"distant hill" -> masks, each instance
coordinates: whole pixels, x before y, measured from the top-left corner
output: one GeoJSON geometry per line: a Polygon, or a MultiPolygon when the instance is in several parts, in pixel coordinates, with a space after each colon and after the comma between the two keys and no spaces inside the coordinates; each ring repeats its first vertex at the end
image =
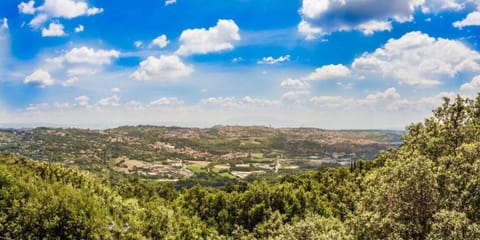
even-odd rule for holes
{"type": "MultiPolygon", "coordinates": [[[[0,153],[0,237],[4,239],[254,239],[426,239],[480,239],[480,94],[475,100],[458,97],[454,100],[445,99],[444,104],[433,111],[434,115],[423,122],[408,126],[401,145],[379,153],[373,160],[354,160],[353,153],[326,152],[324,157],[295,155],[289,149],[268,145],[272,138],[281,137],[288,147],[293,144],[289,141],[315,141],[316,137],[326,133],[321,139],[335,139],[359,146],[382,143],[377,139],[390,139],[388,133],[375,131],[327,131],[315,129],[298,129],[289,134],[290,129],[272,129],[261,127],[216,127],[209,129],[194,129],[141,126],[98,131],[67,129],[6,130],[2,132],[2,147],[35,155],[50,152],[61,164],[31,160],[13,153],[0,153]],[[146,149],[155,149],[150,151],[153,157],[168,153],[192,157],[196,155],[206,160],[169,159],[162,161],[153,159],[139,160],[146,149]],[[333,160],[339,163],[350,157],[350,166],[334,167],[317,166],[316,170],[306,171],[309,162],[333,160]],[[96,167],[107,176],[124,173],[128,178],[106,179],[101,175],[94,175],[65,164],[83,167],[96,167]],[[103,152],[107,155],[96,160],[89,157],[71,162],[77,156],[103,152]],[[231,179],[223,187],[200,186],[196,183],[212,183],[231,179]],[[202,150],[202,146],[217,149],[218,153],[202,150]],[[252,181],[237,180],[248,173],[252,181]],[[182,175],[176,185],[168,181],[182,175]],[[170,173],[165,175],[151,177],[150,173],[170,173]],[[254,175],[265,175],[273,178],[255,178],[254,175]],[[185,188],[178,190],[178,183],[184,183],[185,188]],[[181,143],[188,144],[192,147],[180,147],[181,143]],[[220,151],[234,151],[223,155],[220,151]],[[269,152],[261,152],[266,147],[269,152]]],[[[324,143],[326,150],[336,141],[324,143]]],[[[305,144],[301,147],[308,150],[311,146],[305,144]]]]}
{"type": "Polygon", "coordinates": [[[176,181],[204,174],[220,175],[228,179],[241,178],[258,175],[275,175],[316,168],[321,164],[344,165],[358,159],[371,159],[381,151],[399,145],[401,141],[401,132],[380,130],[327,130],[312,128],[273,128],[262,126],[215,126],[211,128],[192,128],[149,126],[124,126],[112,129],[100,130],[61,128],[8,129],[0,130],[0,150],[16,153],[37,160],[62,163],[67,166],[75,166],[102,175],[122,176],[135,175],[144,178],[161,179],[171,181],[176,181]]]}

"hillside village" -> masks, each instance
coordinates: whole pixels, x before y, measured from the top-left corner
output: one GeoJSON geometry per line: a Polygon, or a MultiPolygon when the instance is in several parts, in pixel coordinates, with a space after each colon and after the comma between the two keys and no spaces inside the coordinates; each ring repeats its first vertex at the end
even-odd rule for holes
{"type": "Polygon", "coordinates": [[[238,126],[215,126],[207,129],[170,127],[139,126],[135,127],[122,127],[104,130],[39,128],[18,130],[6,129],[0,131],[0,150],[13,152],[39,160],[62,163],[67,166],[77,167],[99,173],[110,171],[119,175],[132,176],[163,181],[176,181],[193,177],[211,174],[229,179],[280,175],[306,169],[315,169],[322,165],[348,165],[358,159],[370,159],[380,151],[397,146],[400,142],[400,132],[375,130],[363,131],[341,131],[306,128],[273,128],[261,126],[244,127],[238,126]]]}

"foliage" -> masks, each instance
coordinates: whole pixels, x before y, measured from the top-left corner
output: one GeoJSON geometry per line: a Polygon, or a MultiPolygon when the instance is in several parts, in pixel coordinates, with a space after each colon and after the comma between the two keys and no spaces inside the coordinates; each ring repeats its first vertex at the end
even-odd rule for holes
{"type": "MultiPolygon", "coordinates": [[[[266,180],[242,181],[229,181],[222,186],[210,187],[195,185],[195,181],[188,182],[192,187],[179,189],[172,183],[164,183],[138,178],[121,179],[112,183],[107,180],[66,165],[34,161],[8,153],[0,153],[0,236],[9,239],[227,239],[451,239],[480,239],[480,96],[473,100],[459,97],[453,100],[446,99],[443,105],[436,109],[433,116],[421,123],[409,125],[401,146],[381,153],[372,161],[355,161],[349,166],[335,168],[323,167],[316,170],[266,180]]],[[[121,129],[134,136],[141,135],[147,130],[126,127],[121,129]]],[[[271,144],[285,144],[285,139],[279,137],[271,144]]],[[[207,134],[220,135],[222,130],[217,128],[207,134]]],[[[210,176],[208,172],[202,172],[195,178],[204,175],[207,182],[210,176]]],[[[264,134],[263,130],[250,132],[254,136],[264,134]]]]}

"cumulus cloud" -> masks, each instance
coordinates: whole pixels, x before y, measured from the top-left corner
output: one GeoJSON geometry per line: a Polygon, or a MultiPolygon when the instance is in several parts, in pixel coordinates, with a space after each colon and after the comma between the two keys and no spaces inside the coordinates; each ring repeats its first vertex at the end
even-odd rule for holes
{"type": "Polygon", "coordinates": [[[169,42],[166,35],[164,34],[163,34],[159,36],[153,40],[150,46],[157,46],[161,48],[163,48],[167,46],[169,42]]]}
{"type": "Polygon", "coordinates": [[[352,89],[353,85],[354,84],[350,83],[337,82],[336,84],[340,87],[346,90],[348,90],[352,89]]]}
{"type": "Polygon", "coordinates": [[[472,0],[391,0],[387,1],[381,0],[303,0],[302,5],[299,11],[302,19],[298,25],[298,31],[308,39],[314,39],[320,36],[332,33],[338,31],[347,31],[358,30],[362,32],[366,35],[370,35],[378,31],[390,31],[392,28],[391,22],[394,21],[400,23],[413,20],[413,15],[416,10],[420,9],[425,13],[438,12],[448,10],[458,11],[464,8],[472,0]]]}
{"type": "Polygon", "coordinates": [[[290,61],[290,55],[284,55],[286,56],[281,56],[277,58],[275,58],[271,56],[267,57],[263,57],[262,60],[261,60],[256,63],[261,64],[267,64],[271,65],[287,61],[290,61]]]}
{"type": "Polygon", "coordinates": [[[50,105],[47,103],[41,103],[37,104],[30,104],[27,106],[25,110],[28,111],[32,112],[33,111],[37,111],[46,110],[50,108],[50,105]]]}
{"type": "Polygon", "coordinates": [[[81,16],[88,16],[98,14],[104,11],[102,8],[93,7],[89,7],[85,0],[46,0],[42,5],[35,8],[35,1],[29,1],[28,3],[22,2],[18,5],[19,12],[25,14],[36,14],[34,18],[28,23],[33,27],[38,27],[44,23],[44,22],[53,17],[56,18],[64,18],[69,19],[81,16]]]}
{"type": "Polygon", "coordinates": [[[135,47],[138,48],[142,47],[143,46],[143,42],[141,41],[135,41],[134,44],[135,47]]]}
{"type": "Polygon", "coordinates": [[[346,77],[350,75],[351,73],[349,68],[341,64],[336,64],[338,65],[326,65],[318,68],[312,73],[305,77],[304,80],[308,80],[312,81],[317,80],[325,80],[339,78],[346,77]]]}
{"type": "Polygon", "coordinates": [[[69,87],[76,83],[78,81],[78,77],[72,76],[74,77],[69,77],[69,78],[61,84],[65,87],[69,87]]]}
{"type": "Polygon", "coordinates": [[[241,101],[240,103],[243,104],[247,104],[261,107],[270,106],[279,105],[282,103],[279,101],[273,100],[261,98],[254,98],[249,96],[245,96],[241,101]]]}
{"type": "Polygon", "coordinates": [[[25,77],[24,81],[24,84],[34,84],[39,86],[43,88],[44,87],[48,86],[53,85],[54,81],[55,80],[51,77],[50,73],[42,69],[38,69],[31,74],[25,77]]]}
{"type": "Polygon", "coordinates": [[[308,22],[304,20],[302,20],[298,25],[298,32],[303,35],[305,36],[306,40],[315,40],[319,36],[326,34],[320,27],[316,27],[312,25],[308,22]]]}
{"type": "Polygon", "coordinates": [[[383,31],[392,29],[389,19],[399,22],[403,22],[411,20],[415,8],[422,5],[423,1],[419,0],[393,0],[389,1],[379,0],[366,0],[362,1],[352,0],[303,0],[300,12],[302,19],[298,27],[299,32],[305,35],[307,38],[312,39],[318,36],[337,31],[344,31],[359,30],[367,34],[371,34],[376,31],[383,31]]]}
{"type": "Polygon", "coordinates": [[[384,21],[372,20],[367,22],[359,24],[357,28],[361,31],[366,35],[371,35],[378,31],[391,31],[392,27],[392,26],[390,21],[384,21]]]}
{"type": "Polygon", "coordinates": [[[310,102],[316,106],[320,107],[329,108],[353,108],[361,106],[370,106],[373,104],[377,104],[385,102],[385,101],[390,102],[399,100],[401,96],[394,87],[387,89],[383,91],[377,92],[370,94],[363,98],[349,98],[341,96],[315,96],[310,99],[310,102]]]}
{"type": "Polygon", "coordinates": [[[310,85],[306,82],[302,80],[289,78],[281,82],[280,86],[286,88],[290,88],[305,89],[310,87],[310,85]]]}
{"type": "Polygon", "coordinates": [[[9,28],[8,23],[8,19],[4,17],[2,20],[2,24],[0,26],[0,31],[3,30],[7,30],[9,28]]]}
{"type": "Polygon", "coordinates": [[[246,96],[238,100],[234,97],[212,97],[200,100],[200,103],[204,105],[212,105],[227,108],[242,108],[249,107],[247,108],[256,107],[268,107],[277,106],[281,105],[281,101],[262,98],[257,98],[249,96],[246,96]]]}
{"type": "Polygon", "coordinates": [[[288,101],[291,102],[302,102],[307,97],[310,95],[310,91],[306,90],[297,90],[293,91],[289,91],[283,94],[282,96],[282,100],[288,101]]]}
{"type": "Polygon", "coordinates": [[[181,55],[204,54],[234,49],[234,42],[240,40],[239,28],[233,20],[228,20],[220,19],[215,26],[211,27],[208,29],[203,28],[197,29],[188,29],[183,31],[180,37],[179,41],[181,45],[175,54],[181,55]]]}
{"type": "Polygon", "coordinates": [[[56,23],[50,23],[48,27],[49,28],[43,28],[42,31],[42,37],[54,37],[65,36],[64,27],[62,24],[56,23]]]}
{"type": "Polygon", "coordinates": [[[34,14],[36,10],[34,6],[35,2],[36,1],[29,1],[28,3],[24,2],[21,2],[18,6],[19,12],[25,14],[34,14]]]}
{"type": "Polygon", "coordinates": [[[378,92],[371,94],[369,94],[366,98],[366,100],[376,102],[380,100],[387,99],[396,99],[400,98],[400,94],[396,91],[396,89],[392,87],[393,88],[389,88],[382,92],[378,92]]]}
{"type": "Polygon", "coordinates": [[[65,63],[72,64],[83,64],[100,65],[104,65],[111,64],[113,60],[120,56],[120,52],[114,50],[110,50],[96,49],[90,48],[83,46],[78,48],[74,48],[67,52],[63,55],[49,60],[48,61],[61,64],[65,63]]]}
{"type": "Polygon", "coordinates": [[[113,50],[107,50],[90,48],[85,46],[81,46],[83,47],[74,48],[57,57],[51,58],[46,58],[46,63],[48,63],[50,68],[56,67],[56,68],[66,72],[71,79],[75,79],[75,77],[83,75],[92,75],[102,70],[103,66],[111,64],[113,60],[120,56],[120,52],[113,50]]]}
{"type": "Polygon", "coordinates": [[[150,102],[150,105],[155,106],[167,106],[176,105],[180,105],[184,103],[184,101],[179,99],[176,97],[163,97],[156,100],[150,102]]]}
{"type": "Polygon", "coordinates": [[[453,23],[453,26],[460,29],[464,27],[471,26],[480,26],[480,11],[474,11],[476,12],[469,13],[466,17],[466,18],[460,21],[457,21],[453,23]]]}
{"type": "Polygon", "coordinates": [[[310,102],[316,106],[328,108],[335,108],[351,106],[355,104],[355,100],[351,98],[347,98],[340,96],[315,96],[310,99],[310,102]]]}
{"type": "Polygon", "coordinates": [[[382,76],[383,78],[396,80],[399,84],[426,87],[442,84],[442,79],[451,78],[461,72],[476,71],[480,70],[480,54],[469,48],[459,41],[430,37],[429,35],[419,32],[410,32],[398,39],[391,39],[382,47],[377,49],[371,53],[365,53],[360,57],[354,60],[352,65],[352,69],[356,74],[361,74],[382,76]]]}
{"type": "Polygon", "coordinates": [[[176,3],[176,0],[165,0],[165,6],[171,5],[176,3]]]}
{"type": "Polygon", "coordinates": [[[80,96],[79,96],[74,99],[78,106],[85,107],[89,105],[89,98],[86,96],[82,96],[84,95],[80,96]]]}
{"type": "Polygon", "coordinates": [[[441,11],[450,10],[458,11],[459,10],[463,9],[468,2],[474,2],[470,0],[426,0],[424,1],[418,1],[423,3],[422,7],[421,5],[422,11],[422,12],[427,13],[433,13],[431,12],[437,13],[441,11]]]}
{"type": "Polygon", "coordinates": [[[439,105],[443,103],[443,98],[448,98],[452,99],[456,97],[457,95],[457,93],[451,92],[443,92],[431,97],[424,97],[422,98],[418,101],[420,105],[424,105],[426,108],[430,109],[433,107],[439,106],[439,105]]]}
{"type": "Polygon", "coordinates": [[[410,112],[414,111],[421,112],[430,112],[432,108],[435,108],[443,103],[443,98],[447,97],[451,99],[456,97],[457,93],[449,92],[442,92],[433,96],[424,97],[419,99],[413,100],[399,98],[395,100],[390,104],[386,106],[387,110],[397,112],[410,112]]]}
{"type": "Polygon", "coordinates": [[[138,110],[142,111],[140,110],[145,110],[145,108],[142,103],[139,102],[135,100],[132,100],[128,102],[124,105],[129,109],[138,110]]]}
{"type": "Polygon", "coordinates": [[[120,102],[120,97],[116,95],[113,95],[113,96],[105,98],[99,100],[98,103],[101,106],[120,106],[119,100],[120,102]]]}
{"type": "Polygon", "coordinates": [[[476,76],[469,82],[462,85],[460,89],[463,91],[479,91],[480,89],[480,75],[479,75],[477,76],[476,76]]]}
{"type": "Polygon", "coordinates": [[[77,33],[85,31],[84,30],[84,26],[82,25],[79,25],[73,30],[77,33]]]}
{"type": "Polygon", "coordinates": [[[223,107],[233,107],[238,106],[238,103],[236,102],[234,97],[209,97],[211,98],[203,99],[200,102],[200,103],[206,105],[215,105],[223,107]]]}
{"type": "Polygon", "coordinates": [[[236,57],[232,59],[231,62],[234,63],[238,63],[243,61],[245,60],[241,57],[236,57]]]}
{"type": "Polygon", "coordinates": [[[148,57],[148,58],[140,63],[139,68],[130,76],[138,80],[167,80],[185,77],[189,76],[194,70],[191,66],[185,65],[178,56],[174,55],[161,55],[159,59],[153,56],[148,57]]]}

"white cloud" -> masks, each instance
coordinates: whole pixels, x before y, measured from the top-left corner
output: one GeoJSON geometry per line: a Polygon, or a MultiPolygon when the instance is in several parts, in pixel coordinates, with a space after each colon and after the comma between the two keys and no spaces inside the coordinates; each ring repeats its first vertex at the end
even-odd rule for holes
{"type": "Polygon", "coordinates": [[[5,16],[2,21],[2,24],[0,26],[0,30],[7,30],[9,28],[8,24],[8,20],[5,16]]]}
{"type": "Polygon", "coordinates": [[[267,107],[280,106],[281,102],[280,101],[262,98],[257,98],[246,96],[239,100],[236,100],[235,97],[212,97],[200,100],[200,104],[207,105],[211,105],[218,106],[226,108],[240,108],[244,109],[245,107],[249,108],[254,107],[267,107]]]}
{"type": "Polygon", "coordinates": [[[62,103],[56,102],[53,104],[53,108],[54,107],[58,109],[69,109],[71,107],[70,104],[71,103],[65,102],[60,102],[62,103]]]}
{"type": "Polygon", "coordinates": [[[114,93],[120,93],[121,91],[121,89],[117,87],[115,87],[110,90],[114,93]]]}
{"type": "Polygon", "coordinates": [[[283,94],[282,96],[282,100],[284,100],[294,102],[300,102],[304,100],[310,95],[310,91],[306,90],[298,90],[294,91],[289,91],[283,94]]]}
{"type": "Polygon", "coordinates": [[[306,82],[305,81],[296,79],[289,78],[281,82],[280,86],[286,88],[290,88],[305,89],[310,87],[310,85],[306,82]]]}
{"type": "Polygon", "coordinates": [[[105,98],[99,100],[98,103],[101,106],[120,106],[120,102],[119,104],[120,99],[121,98],[116,95],[113,95],[113,96],[105,98]]]}
{"type": "Polygon", "coordinates": [[[301,10],[302,14],[309,18],[314,18],[321,14],[329,9],[330,5],[330,1],[328,0],[327,1],[323,0],[303,0],[301,10]]]}
{"type": "Polygon", "coordinates": [[[422,106],[419,105],[418,102],[406,99],[399,99],[397,100],[396,100],[387,106],[387,110],[395,112],[406,111],[417,110],[417,111],[422,109],[422,106]]]}
{"type": "Polygon", "coordinates": [[[381,76],[387,79],[393,79],[404,85],[420,86],[427,87],[441,84],[443,79],[452,77],[461,72],[472,72],[480,70],[480,54],[458,41],[439,38],[437,39],[420,32],[410,32],[398,39],[391,39],[381,48],[376,49],[373,53],[365,53],[360,57],[354,60],[352,67],[353,71],[357,74],[367,74],[381,76]]]}
{"type": "Polygon", "coordinates": [[[244,60],[242,57],[236,57],[232,59],[232,63],[236,63],[241,62],[244,60]]]}
{"type": "Polygon", "coordinates": [[[152,41],[151,46],[159,46],[157,47],[163,48],[167,46],[169,42],[166,35],[164,34],[163,34],[159,36],[152,41]]]}
{"type": "Polygon", "coordinates": [[[77,33],[85,31],[84,30],[84,26],[82,25],[79,25],[73,30],[77,33]]]}
{"type": "Polygon", "coordinates": [[[77,104],[82,107],[85,107],[89,105],[89,98],[86,96],[79,96],[74,99],[77,104]]]}
{"type": "Polygon", "coordinates": [[[134,44],[135,47],[138,48],[142,47],[143,46],[143,42],[141,41],[135,41],[134,44]]]}
{"type": "Polygon", "coordinates": [[[376,102],[380,100],[387,99],[396,99],[400,98],[400,94],[396,91],[396,89],[392,87],[393,88],[389,88],[382,92],[378,92],[371,94],[369,94],[366,98],[366,100],[376,102]]]}
{"type": "Polygon", "coordinates": [[[145,108],[142,103],[139,102],[134,100],[132,100],[130,101],[125,104],[128,109],[139,110],[145,110],[145,108]]]}
{"type": "Polygon", "coordinates": [[[184,103],[184,101],[179,99],[175,97],[163,97],[156,100],[150,102],[150,105],[155,106],[167,106],[176,105],[180,105],[184,103]]]}
{"type": "Polygon", "coordinates": [[[423,4],[425,0],[392,0],[388,1],[378,0],[366,0],[362,1],[352,0],[303,0],[300,12],[302,19],[298,26],[298,31],[307,37],[307,39],[314,39],[315,37],[337,31],[344,31],[359,30],[367,34],[372,34],[376,31],[383,31],[391,29],[390,19],[399,22],[411,21],[412,15],[415,9],[423,4]]]}
{"type": "Polygon", "coordinates": [[[48,72],[42,69],[38,69],[26,77],[25,78],[23,82],[25,83],[23,84],[34,84],[38,85],[43,88],[44,87],[48,86],[53,85],[54,81],[54,80],[48,72]]]}
{"type": "Polygon", "coordinates": [[[281,102],[279,101],[261,98],[254,98],[249,96],[245,96],[241,101],[240,103],[242,104],[246,104],[253,105],[260,107],[270,106],[281,105],[281,102]]]}
{"type": "Polygon", "coordinates": [[[441,11],[450,10],[458,11],[464,8],[466,3],[472,1],[468,0],[425,0],[424,3],[421,8],[424,13],[433,13],[431,12],[437,13],[441,11]]]}
{"type": "Polygon", "coordinates": [[[29,104],[27,108],[24,110],[32,112],[33,111],[37,111],[46,110],[50,108],[49,104],[47,103],[41,103],[37,104],[29,104]]]}
{"type": "Polygon", "coordinates": [[[181,55],[204,54],[213,52],[217,52],[234,49],[233,42],[240,40],[239,28],[233,20],[228,20],[220,19],[215,26],[208,29],[203,28],[199,29],[192,29],[184,30],[181,35],[179,41],[181,45],[175,53],[181,55]]]}
{"type": "Polygon", "coordinates": [[[176,0],[165,0],[165,6],[171,5],[176,3],[176,0]]]}
{"type": "Polygon", "coordinates": [[[89,75],[93,75],[97,73],[99,71],[95,68],[97,67],[79,66],[75,66],[73,67],[68,69],[67,72],[68,76],[72,76],[89,75]]]}
{"type": "Polygon", "coordinates": [[[30,21],[29,25],[33,27],[37,28],[39,27],[49,19],[49,16],[46,14],[38,14],[37,16],[30,21]]]}
{"type": "Polygon", "coordinates": [[[33,1],[29,1],[28,3],[22,2],[18,5],[19,12],[25,14],[34,14],[36,10],[34,6],[35,2],[35,1],[31,0],[33,1]]]}
{"type": "Polygon", "coordinates": [[[353,99],[349,98],[345,98],[341,96],[315,96],[310,99],[310,102],[316,106],[328,108],[331,108],[348,107],[353,105],[357,102],[353,99]]]}
{"type": "Polygon", "coordinates": [[[341,96],[316,96],[311,98],[310,102],[316,106],[320,107],[329,108],[337,108],[352,109],[357,108],[361,106],[372,106],[372,104],[379,104],[386,101],[388,102],[400,100],[400,94],[396,90],[396,89],[392,87],[380,92],[376,92],[368,95],[364,98],[348,98],[341,96]]]}
{"type": "Polygon", "coordinates": [[[47,60],[53,62],[61,64],[63,63],[74,64],[81,64],[102,65],[111,64],[112,60],[117,58],[120,56],[120,52],[113,50],[108,50],[98,49],[98,50],[84,46],[78,48],[74,48],[69,51],[62,56],[47,60]]]}
{"type": "Polygon", "coordinates": [[[378,31],[391,31],[392,29],[392,27],[391,22],[387,21],[381,21],[373,20],[360,24],[356,27],[366,35],[371,35],[378,31]]]}
{"type": "Polygon", "coordinates": [[[54,37],[65,36],[64,27],[62,24],[56,23],[50,23],[48,28],[43,28],[42,31],[42,37],[54,37]]]}
{"type": "Polygon", "coordinates": [[[449,10],[457,11],[463,9],[468,3],[475,2],[471,0],[390,0],[388,1],[382,0],[302,0],[302,5],[299,11],[302,19],[298,25],[298,31],[308,39],[310,40],[333,32],[358,30],[369,36],[378,31],[389,31],[392,29],[391,20],[400,23],[413,20],[413,15],[416,10],[420,9],[425,13],[437,12],[449,10]]]}
{"type": "Polygon", "coordinates": [[[431,97],[426,97],[422,98],[419,100],[419,104],[423,105],[428,109],[432,109],[430,108],[438,106],[443,103],[443,98],[447,97],[448,98],[452,99],[456,97],[457,95],[457,93],[449,92],[443,92],[431,97]]]}
{"type": "Polygon", "coordinates": [[[338,65],[326,65],[316,69],[315,71],[304,78],[304,80],[326,80],[345,77],[349,76],[351,74],[350,69],[345,66],[341,64],[336,64],[338,65]]]}
{"type": "Polygon", "coordinates": [[[34,1],[30,1],[27,3],[21,2],[18,6],[20,12],[26,14],[36,14],[34,18],[28,23],[33,27],[38,27],[46,21],[52,17],[57,18],[64,18],[69,19],[81,16],[88,16],[98,14],[104,11],[102,8],[93,7],[89,7],[87,3],[83,0],[45,0],[44,4],[38,7],[34,8],[34,1]]]}
{"type": "Polygon", "coordinates": [[[289,61],[290,61],[290,55],[284,55],[286,56],[281,56],[277,58],[273,58],[272,56],[267,57],[263,57],[262,60],[258,61],[257,64],[268,64],[272,65],[278,63],[289,61]]]}
{"type": "Polygon", "coordinates": [[[322,28],[313,26],[308,22],[304,20],[302,20],[298,25],[297,30],[298,28],[298,32],[305,36],[306,40],[313,40],[317,39],[317,36],[321,36],[321,35],[325,34],[322,28]]]}
{"type": "Polygon", "coordinates": [[[40,7],[36,10],[42,11],[48,14],[53,17],[73,18],[86,15],[94,15],[103,12],[103,9],[94,7],[89,7],[85,1],[81,0],[45,0],[45,4],[40,7]]]}
{"type": "Polygon", "coordinates": [[[480,75],[479,75],[477,76],[476,76],[469,82],[462,85],[460,89],[463,91],[479,91],[480,89],[480,75]]]}
{"type": "Polygon", "coordinates": [[[203,99],[199,102],[202,104],[209,105],[215,105],[223,107],[234,107],[238,106],[238,103],[236,102],[234,97],[209,97],[211,98],[203,99]]]}
{"type": "Polygon", "coordinates": [[[460,29],[467,26],[480,26],[480,11],[474,11],[476,12],[469,13],[466,18],[460,21],[457,21],[453,23],[453,26],[460,29]]]}
{"type": "Polygon", "coordinates": [[[78,81],[78,77],[77,77],[74,76],[69,78],[61,84],[65,87],[73,86],[72,85],[78,81]]]}
{"type": "Polygon", "coordinates": [[[194,69],[190,66],[185,65],[178,56],[174,55],[162,55],[158,58],[151,56],[146,59],[140,63],[139,68],[130,76],[138,80],[166,80],[179,78],[186,77],[193,73],[194,69]]]}
{"type": "Polygon", "coordinates": [[[414,111],[419,112],[430,112],[432,108],[435,108],[443,103],[443,98],[446,97],[451,99],[456,97],[457,94],[452,92],[442,92],[434,96],[425,97],[415,100],[403,99],[399,98],[394,100],[392,103],[387,106],[387,110],[397,112],[410,112],[414,111]]]}
{"type": "Polygon", "coordinates": [[[353,85],[354,84],[350,83],[337,82],[336,84],[342,88],[346,90],[348,90],[352,89],[353,85]]]}

